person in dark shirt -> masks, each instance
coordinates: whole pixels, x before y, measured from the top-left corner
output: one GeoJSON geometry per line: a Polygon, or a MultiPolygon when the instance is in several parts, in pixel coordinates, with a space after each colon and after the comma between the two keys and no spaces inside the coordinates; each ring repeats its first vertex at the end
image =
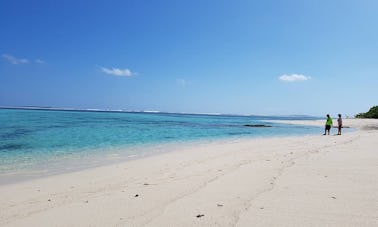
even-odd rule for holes
{"type": "Polygon", "coordinates": [[[338,125],[338,134],[336,135],[341,135],[342,125],[342,121],[341,114],[338,114],[338,121],[337,119],[338,125]]]}

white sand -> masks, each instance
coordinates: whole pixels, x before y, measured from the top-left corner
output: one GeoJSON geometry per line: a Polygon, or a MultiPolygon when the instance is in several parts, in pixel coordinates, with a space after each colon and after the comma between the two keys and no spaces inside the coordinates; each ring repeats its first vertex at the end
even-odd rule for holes
{"type": "MultiPolygon", "coordinates": [[[[318,136],[241,140],[216,143],[180,149],[167,153],[119,164],[7,185],[0,186],[0,226],[378,226],[378,130],[374,130],[378,125],[378,120],[348,120],[344,124],[364,129],[338,136],[322,136],[322,130],[318,136]]],[[[313,121],[301,122],[321,125],[325,122],[313,121]]]]}
{"type": "MultiPolygon", "coordinates": [[[[355,118],[351,119],[343,119],[343,126],[346,127],[354,128],[362,130],[378,130],[378,120],[374,119],[358,119],[355,118]]],[[[280,123],[291,124],[303,125],[320,126],[324,126],[325,124],[325,120],[267,120],[266,122],[280,123]]],[[[333,126],[337,128],[337,118],[333,120],[333,126]]]]}

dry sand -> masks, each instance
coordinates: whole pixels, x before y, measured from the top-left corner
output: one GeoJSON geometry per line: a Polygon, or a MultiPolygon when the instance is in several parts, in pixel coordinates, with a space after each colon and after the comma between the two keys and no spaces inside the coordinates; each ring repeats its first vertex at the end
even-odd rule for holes
{"type": "MultiPolygon", "coordinates": [[[[313,136],[225,141],[181,148],[171,152],[119,164],[0,186],[0,226],[344,226],[378,226],[378,129],[378,120],[362,120],[346,119],[344,124],[361,129],[339,136],[322,136],[322,129],[317,136],[313,136]]],[[[297,122],[292,123],[323,125],[323,121],[297,122]]]]}

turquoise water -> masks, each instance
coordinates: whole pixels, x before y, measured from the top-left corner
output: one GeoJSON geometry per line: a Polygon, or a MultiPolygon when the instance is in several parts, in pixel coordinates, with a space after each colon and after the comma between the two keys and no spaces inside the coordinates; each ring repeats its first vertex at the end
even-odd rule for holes
{"type": "MultiPolygon", "coordinates": [[[[0,174],[6,175],[23,170],[38,170],[45,173],[51,172],[52,168],[67,168],[71,165],[89,166],[93,157],[101,160],[111,157],[129,157],[137,155],[143,151],[142,147],[168,143],[183,143],[197,141],[211,141],[219,139],[228,139],[244,137],[258,137],[312,134],[320,134],[322,129],[317,127],[264,123],[266,119],[281,119],[276,117],[219,116],[205,115],[150,113],[102,112],[73,111],[33,110],[13,109],[0,109],[0,174]],[[263,124],[274,126],[267,128],[254,128],[242,126],[246,124],[263,124]]],[[[148,152],[155,152],[151,148],[148,152]]]]}

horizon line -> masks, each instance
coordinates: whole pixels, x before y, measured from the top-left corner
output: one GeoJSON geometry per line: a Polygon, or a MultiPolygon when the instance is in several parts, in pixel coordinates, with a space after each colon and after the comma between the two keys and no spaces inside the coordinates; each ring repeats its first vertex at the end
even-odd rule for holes
{"type": "Polygon", "coordinates": [[[193,115],[197,115],[220,116],[241,116],[250,117],[254,116],[259,117],[306,117],[318,118],[321,116],[302,114],[289,114],[283,115],[261,114],[263,115],[257,114],[244,114],[222,113],[216,113],[206,112],[202,113],[188,112],[175,112],[155,110],[138,110],[116,109],[110,109],[88,108],[84,108],[62,107],[39,106],[38,106],[0,106],[0,109],[14,109],[37,110],[42,110],[65,111],[71,111],[94,112],[105,112],[136,113],[167,114],[172,114],[193,115]]]}

